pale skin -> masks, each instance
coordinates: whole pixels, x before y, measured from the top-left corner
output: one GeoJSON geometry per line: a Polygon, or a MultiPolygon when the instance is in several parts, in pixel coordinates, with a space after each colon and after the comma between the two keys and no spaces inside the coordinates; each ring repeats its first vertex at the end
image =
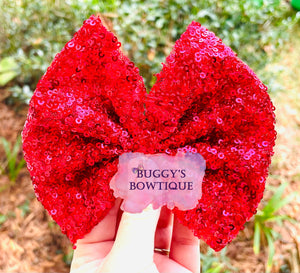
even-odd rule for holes
{"type": "Polygon", "coordinates": [[[120,210],[121,199],[118,198],[106,217],[88,234],[84,238],[77,241],[77,247],[74,252],[73,260],[71,266],[71,273],[117,273],[121,272],[142,273],[200,273],[200,258],[199,239],[193,235],[192,231],[178,222],[170,210],[165,207],[155,210],[150,205],[141,213],[137,214],[133,214],[120,210]],[[165,249],[170,250],[169,256],[154,252],[154,248],[165,249]]]}

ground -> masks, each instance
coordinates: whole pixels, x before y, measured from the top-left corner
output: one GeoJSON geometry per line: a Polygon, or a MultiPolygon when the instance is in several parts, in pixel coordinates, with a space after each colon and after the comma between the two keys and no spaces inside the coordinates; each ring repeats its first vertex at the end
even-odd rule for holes
{"type": "MultiPolygon", "coordinates": [[[[14,185],[8,186],[10,182],[6,174],[0,175],[0,272],[68,272],[72,248],[68,240],[60,231],[59,227],[51,219],[40,203],[36,200],[28,172],[25,167],[21,171],[14,185]]],[[[282,85],[278,91],[269,93],[276,108],[276,129],[278,134],[273,158],[267,185],[277,186],[284,181],[289,181],[285,192],[285,196],[292,192],[300,192],[300,80],[296,73],[300,70],[300,32],[285,46],[278,61],[266,68],[273,71],[282,70],[278,75],[278,82],[282,85]]],[[[286,214],[297,221],[293,224],[285,222],[283,226],[273,225],[274,229],[283,236],[275,242],[276,250],[272,272],[300,272],[300,229],[299,225],[300,219],[300,197],[298,196],[281,210],[280,214],[286,214]]],[[[267,256],[267,248],[264,244],[259,255],[253,254],[253,218],[234,241],[226,248],[226,255],[229,259],[220,258],[219,262],[226,268],[230,263],[234,268],[230,271],[241,272],[266,272],[265,268],[267,256]]],[[[26,117],[27,107],[20,108],[10,107],[5,104],[5,99],[9,93],[4,90],[0,90],[0,137],[4,137],[11,142],[15,142],[23,127],[26,117]]],[[[0,144],[0,166],[5,166],[6,159],[4,151],[0,144]]],[[[271,191],[267,187],[260,209],[271,196],[271,191]]],[[[206,254],[207,246],[201,242],[201,251],[206,254]]]]}

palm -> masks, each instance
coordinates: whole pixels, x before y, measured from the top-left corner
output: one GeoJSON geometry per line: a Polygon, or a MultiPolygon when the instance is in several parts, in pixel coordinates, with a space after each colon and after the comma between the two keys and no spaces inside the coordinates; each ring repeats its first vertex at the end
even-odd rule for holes
{"type": "MultiPolygon", "coordinates": [[[[162,208],[160,216],[155,233],[155,247],[165,249],[170,249],[170,256],[154,253],[154,263],[148,265],[145,272],[149,273],[160,272],[184,273],[191,272],[199,272],[200,263],[199,240],[193,236],[192,232],[185,227],[178,223],[176,219],[173,221],[171,212],[167,208],[162,208]]],[[[88,234],[82,239],[77,241],[77,247],[74,253],[71,269],[71,273],[88,272],[102,272],[99,268],[104,263],[105,259],[112,249],[114,244],[122,212],[119,208],[121,200],[117,200],[115,205],[104,219],[88,234]]],[[[140,252],[137,248],[137,254],[140,252]]],[[[132,266],[133,270],[135,268],[133,264],[132,266]]],[[[137,256],[137,263],[139,259],[137,256]]],[[[129,271],[124,269],[125,272],[129,271]]]]}

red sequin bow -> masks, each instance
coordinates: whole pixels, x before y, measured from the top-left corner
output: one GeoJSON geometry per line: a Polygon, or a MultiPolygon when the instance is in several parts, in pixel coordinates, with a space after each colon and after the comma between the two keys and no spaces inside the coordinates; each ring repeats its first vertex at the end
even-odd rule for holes
{"type": "Polygon", "coordinates": [[[192,22],[176,43],[148,95],[138,69],[120,50],[121,44],[115,35],[104,27],[98,17],[91,16],[55,58],[38,84],[30,103],[29,111],[22,135],[24,155],[37,197],[70,240],[74,244],[103,219],[113,205],[115,198],[109,186],[110,180],[117,170],[119,156],[125,152],[142,152],[146,154],[164,153],[175,155],[178,149],[200,153],[206,161],[206,169],[202,189],[202,197],[195,208],[187,211],[181,211],[174,207],[173,212],[182,224],[191,229],[197,237],[202,239],[218,252],[236,236],[246,222],[255,213],[263,194],[276,136],[274,108],[267,92],[267,88],[247,65],[237,58],[235,53],[211,32],[196,22],[192,22]]]}

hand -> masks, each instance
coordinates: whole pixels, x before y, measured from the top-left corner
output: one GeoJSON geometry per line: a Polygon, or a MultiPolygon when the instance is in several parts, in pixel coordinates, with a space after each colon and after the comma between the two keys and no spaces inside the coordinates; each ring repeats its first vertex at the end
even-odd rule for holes
{"type": "Polygon", "coordinates": [[[192,231],[179,223],[170,210],[164,207],[154,210],[150,204],[142,213],[136,214],[127,213],[120,210],[121,199],[118,198],[106,217],[88,234],[84,238],[77,241],[77,248],[75,249],[71,267],[71,273],[117,273],[121,272],[142,273],[196,273],[200,272],[200,254],[199,239],[193,235],[192,231]],[[169,256],[154,252],[154,247],[161,249],[170,249],[169,256]]]}

